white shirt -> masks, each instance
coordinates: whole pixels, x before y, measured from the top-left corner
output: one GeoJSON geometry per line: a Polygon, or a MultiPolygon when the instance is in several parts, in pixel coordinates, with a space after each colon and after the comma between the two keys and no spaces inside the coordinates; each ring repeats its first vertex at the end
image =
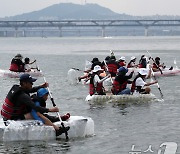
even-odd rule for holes
{"type": "Polygon", "coordinates": [[[97,74],[94,76],[94,85],[96,88],[97,84],[97,83],[101,83],[109,77],[107,76],[102,79],[101,80],[97,74]]]}
{"type": "Polygon", "coordinates": [[[145,84],[148,84],[140,77],[139,76],[136,80],[135,85],[137,86],[144,87],[145,84]]]}
{"type": "Polygon", "coordinates": [[[31,68],[30,64],[25,64],[24,67],[26,71],[30,71],[31,69],[31,68]]]}

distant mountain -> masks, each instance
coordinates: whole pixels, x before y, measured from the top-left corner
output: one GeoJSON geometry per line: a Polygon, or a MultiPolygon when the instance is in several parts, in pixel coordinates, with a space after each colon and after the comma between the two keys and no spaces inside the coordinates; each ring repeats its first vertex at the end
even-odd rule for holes
{"type": "Polygon", "coordinates": [[[96,4],[91,4],[81,5],[70,3],[59,3],[61,4],[56,4],[48,7],[41,10],[14,16],[3,18],[6,20],[51,20],[70,19],[128,19],[126,18],[130,19],[133,17],[125,14],[119,14],[114,12],[107,8],[100,6],[96,4]]]}

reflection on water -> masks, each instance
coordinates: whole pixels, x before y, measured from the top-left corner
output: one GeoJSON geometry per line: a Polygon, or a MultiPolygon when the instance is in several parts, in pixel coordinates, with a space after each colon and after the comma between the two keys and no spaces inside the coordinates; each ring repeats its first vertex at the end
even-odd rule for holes
{"type": "Polygon", "coordinates": [[[65,153],[71,150],[71,141],[66,142],[66,141],[61,139],[60,141],[59,139],[55,141],[57,142],[47,141],[27,141],[19,142],[21,141],[15,142],[5,142],[0,144],[0,153],[60,153],[58,152],[63,153],[61,152],[65,153]]]}

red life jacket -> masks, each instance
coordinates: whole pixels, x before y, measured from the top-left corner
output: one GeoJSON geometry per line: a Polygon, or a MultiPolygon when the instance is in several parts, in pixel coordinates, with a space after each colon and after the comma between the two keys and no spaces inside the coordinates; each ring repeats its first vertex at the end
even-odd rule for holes
{"type": "Polygon", "coordinates": [[[1,112],[1,116],[6,119],[15,120],[16,120],[23,115],[23,114],[25,110],[26,105],[24,104],[18,104],[17,100],[16,100],[18,95],[22,92],[19,87],[18,85],[14,85],[9,92],[2,106],[1,112]]]}
{"type": "Polygon", "coordinates": [[[13,63],[10,65],[9,71],[10,70],[11,71],[18,72],[19,70],[19,68],[17,64],[13,63]]]}
{"type": "Polygon", "coordinates": [[[97,94],[99,94],[104,91],[103,83],[97,83],[97,85],[95,88],[94,84],[94,76],[95,75],[91,76],[90,80],[89,89],[89,93],[91,96],[97,92],[97,94]]]}
{"type": "Polygon", "coordinates": [[[116,95],[120,92],[125,89],[127,85],[127,81],[126,81],[121,84],[116,80],[114,80],[112,89],[112,93],[116,95]]]}
{"type": "Polygon", "coordinates": [[[116,74],[117,72],[118,66],[116,64],[110,63],[111,64],[107,64],[108,68],[108,70],[111,74],[112,73],[116,74]]]}
{"type": "Polygon", "coordinates": [[[133,93],[134,92],[136,87],[135,82],[136,81],[133,81],[131,87],[131,92],[133,93]]]}

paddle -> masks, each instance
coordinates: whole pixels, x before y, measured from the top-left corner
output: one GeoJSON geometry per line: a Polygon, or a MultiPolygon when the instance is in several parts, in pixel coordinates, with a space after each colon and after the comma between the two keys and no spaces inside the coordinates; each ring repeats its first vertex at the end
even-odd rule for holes
{"type": "MultiPolygon", "coordinates": [[[[108,72],[109,72],[109,71],[106,61],[104,59],[104,63],[108,72]]],[[[111,82],[113,83],[112,77],[110,75],[111,82]]]]}
{"type": "Polygon", "coordinates": [[[156,63],[154,59],[153,59],[151,55],[148,51],[146,52],[150,55],[150,59],[152,59],[154,63],[159,70],[161,74],[163,74],[162,70],[160,68],[156,63]]]}
{"type": "Polygon", "coordinates": [[[72,69],[83,72],[86,72],[78,68],[74,68],[74,66],[72,69]]]}
{"type": "Polygon", "coordinates": [[[40,71],[39,66],[38,68],[37,64],[35,59],[35,64],[37,71],[40,71]]]}
{"type": "MultiPolygon", "coordinates": [[[[60,116],[59,112],[57,112],[57,114],[61,123],[62,127],[63,128],[65,132],[66,140],[68,140],[68,138],[69,140],[68,133],[65,128],[64,124],[60,116]]],[[[56,105],[54,101],[54,98],[53,98],[50,90],[48,86],[47,89],[49,91],[49,95],[52,103],[54,108],[55,106],[56,108],[56,105]]],[[[45,76],[44,78],[43,76],[44,82],[46,82],[45,76]]]]}
{"type": "MultiPolygon", "coordinates": [[[[163,95],[159,85],[158,82],[156,84],[160,93],[162,99],[163,99],[163,95]]],[[[154,73],[152,69],[152,67],[150,67],[151,72],[155,80],[157,80],[154,73]]],[[[147,50],[147,52],[148,52],[148,51],[147,50]]]]}
{"type": "MultiPolygon", "coordinates": [[[[160,93],[162,99],[163,99],[163,95],[159,85],[158,82],[156,84],[160,93]]],[[[157,80],[152,69],[151,67],[151,71],[153,76],[155,80],[157,80]]]]}

